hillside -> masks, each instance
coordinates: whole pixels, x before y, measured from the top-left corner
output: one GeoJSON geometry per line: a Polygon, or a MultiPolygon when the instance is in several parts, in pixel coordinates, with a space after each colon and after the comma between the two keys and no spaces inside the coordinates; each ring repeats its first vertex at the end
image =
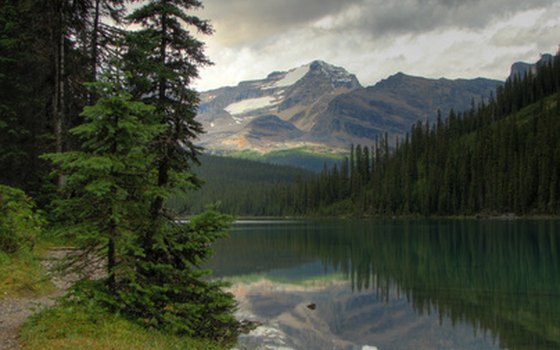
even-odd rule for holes
{"type": "Polygon", "coordinates": [[[201,212],[207,205],[219,203],[219,208],[230,214],[239,215],[267,215],[264,206],[275,207],[274,199],[269,193],[272,188],[288,187],[292,184],[297,182],[308,181],[316,176],[314,173],[293,167],[269,164],[252,160],[205,155],[201,159],[201,166],[193,170],[205,183],[200,189],[178,194],[168,202],[171,207],[183,215],[188,215],[201,212]]]}
{"type": "Polygon", "coordinates": [[[403,138],[404,134],[409,131],[410,126],[418,121],[434,122],[438,114],[438,110],[445,114],[452,109],[456,111],[466,111],[492,94],[501,82],[481,78],[469,80],[464,79],[450,80],[441,78],[437,80],[411,76],[402,73],[398,73],[383,80],[373,86],[340,95],[331,101],[327,110],[319,119],[312,132],[316,139],[328,139],[332,143],[336,142],[347,147],[351,144],[372,144],[372,139],[379,138],[388,133],[390,142],[393,146],[397,137],[403,138]]]}
{"type": "Polygon", "coordinates": [[[553,60],[536,66],[534,74],[529,74],[523,79],[511,79],[496,90],[496,98],[467,113],[450,113],[447,119],[440,119],[433,123],[416,123],[407,138],[392,153],[388,148],[386,139],[380,141],[372,151],[373,157],[368,157],[366,146],[353,149],[349,168],[354,170],[347,176],[341,176],[334,170],[325,177],[319,187],[334,187],[336,195],[319,205],[324,208],[330,203],[340,210],[339,202],[344,202],[346,209],[370,215],[398,214],[446,215],[469,214],[498,215],[504,213],[513,213],[521,215],[538,214],[558,214],[560,209],[560,59],[558,55],[553,60]]]}

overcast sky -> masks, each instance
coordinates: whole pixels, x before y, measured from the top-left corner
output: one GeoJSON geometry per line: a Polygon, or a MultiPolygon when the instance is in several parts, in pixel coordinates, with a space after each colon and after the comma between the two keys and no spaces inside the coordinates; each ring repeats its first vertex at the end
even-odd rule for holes
{"type": "Polygon", "coordinates": [[[207,54],[216,65],[202,70],[197,86],[201,91],[228,85],[234,85],[243,80],[264,78],[269,72],[294,68],[318,59],[343,67],[355,74],[363,85],[367,86],[400,71],[408,74],[437,78],[472,78],[481,76],[503,80],[507,77],[511,63],[518,61],[535,62],[541,53],[555,53],[560,43],[560,0],[203,0],[204,10],[196,13],[199,17],[210,20],[216,33],[203,39],[207,44],[207,54]]]}

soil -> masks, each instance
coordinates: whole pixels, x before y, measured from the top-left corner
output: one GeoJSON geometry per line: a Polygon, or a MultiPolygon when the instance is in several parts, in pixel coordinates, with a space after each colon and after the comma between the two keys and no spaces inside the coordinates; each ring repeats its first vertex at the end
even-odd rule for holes
{"type": "MultiPolygon", "coordinates": [[[[16,350],[20,349],[18,338],[20,328],[30,316],[44,309],[54,305],[56,299],[62,295],[74,283],[81,277],[74,273],[68,273],[57,269],[58,263],[64,258],[76,252],[75,249],[63,247],[51,249],[41,263],[50,276],[55,288],[54,292],[46,296],[22,298],[0,298],[0,350],[16,350]]],[[[99,264],[90,264],[88,271],[86,273],[88,277],[96,277],[100,275],[101,267],[99,264]]]]}

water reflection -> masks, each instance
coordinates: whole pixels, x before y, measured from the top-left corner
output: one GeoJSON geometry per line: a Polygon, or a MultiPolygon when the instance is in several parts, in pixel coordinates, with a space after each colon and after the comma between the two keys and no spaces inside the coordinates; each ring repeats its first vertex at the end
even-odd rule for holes
{"type": "MultiPolygon", "coordinates": [[[[560,348],[560,223],[555,221],[487,221],[434,220],[430,221],[386,221],[364,222],[349,221],[315,222],[293,222],[283,225],[258,224],[235,226],[231,238],[217,245],[215,259],[210,263],[219,276],[237,276],[257,273],[276,280],[299,281],[337,273],[343,275],[356,295],[349,303],[360,303],[361,295],[371,296],[371,291],[388,305],[390,300],[401,300],[411,306],[418,316],[436,315],[442,324],[448,320],[452,325],[468,323],[475,330],[490,333],[503,348],[538,348],[549,349],[560,348]]],[[[332,320],[330,327],[335,329],[338,321],[332,320]]],[[[340,333],[346,330],[333,330],[340,333]]]]}

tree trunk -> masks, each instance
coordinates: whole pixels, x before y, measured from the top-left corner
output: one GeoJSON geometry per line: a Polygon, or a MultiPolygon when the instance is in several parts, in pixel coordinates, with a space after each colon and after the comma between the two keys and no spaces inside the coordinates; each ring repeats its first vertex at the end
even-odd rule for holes
{"type": "Polygon", "coordinates": [[[115,235],[116,235],[114,222],[113,224],[112,222],[111,227],[109,234],[108,250],[107,261],[107,269],[108,275],[107,284],[109,292],[114,295],[116,291],[116,281],[115,274],[116,260],[115,255],[116,257],[115,248],[115,235]]]}
{"type": "MultiPolygon", "coordinates": [[[[90,67],[91,71],[90,80],[92,82],[96,82],[97,78],[98,54],[99,28],[100,6],[101,0],[95,0],[95,4],[92,33],[91,44],[91,48],[90,67]]],[[[95,103],[96,97],[96,93],[92,90],[89,95],[89,104],[92,105],[95,103]]]]}
{"type": "MultiPolygon", "coordinates": [[[[64,29],[65,23],[64,7],[62,2],[58,2],[58,27],[53,36],[53,40],[55,43],[55,50],[54,54],[55,58],[54,73],[54,87],[52,109],[55,138],[55,149],[56,153],[61,153],[64,148],[63,142],[64,124],[64,120],[65,80],[65,33],[64,29]]],[[[63,187],[66,181],[65,176],[63,175],[59,175],[57,181],[59,187],[63,187]]]]}

